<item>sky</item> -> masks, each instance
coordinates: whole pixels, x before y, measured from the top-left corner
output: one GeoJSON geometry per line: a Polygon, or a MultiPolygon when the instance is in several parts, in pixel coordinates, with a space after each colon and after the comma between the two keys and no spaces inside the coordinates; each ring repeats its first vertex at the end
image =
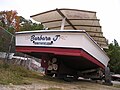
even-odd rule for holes
{"type": "Polygon", "coordinates": [[[115,38],[118,42],[120,46],[120,0],[0,0],[0,11],[9,10],[16,10],[18,13],[18,15],[22,16],[27,19],[30,19],[30,16],[36,14],[46,11],[58,8],[64,8],[77,9],[84,10],[93,11],[97,12],[97,18],[100,19],[100,24],[102,27],[103,34],[108,40],[110,44],[115,38]]]}

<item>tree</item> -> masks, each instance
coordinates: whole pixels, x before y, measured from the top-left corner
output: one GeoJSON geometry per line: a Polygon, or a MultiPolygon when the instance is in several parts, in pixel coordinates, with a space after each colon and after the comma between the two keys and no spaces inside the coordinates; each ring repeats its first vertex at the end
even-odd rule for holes
{"type": "Polygon", "coordinates": [[[109,66],[110,64],[110,68],[112,72],[119,73],[120,75],[120,47],[117,41],[115,39],[112,44],[111,42],[109,45],[109,49],[107,50],[106,51],[110,59],[109,66]]]}
{"type": "Polygon", "coordinates": [[[12,33],[14,33],[14,30],[19,31],[19,24],[20,18],[21,17],[17,16],[17,12],[12,10],[10,11],[1,11],[0,14],[0,25],[6,29],[7,30],[11,32],[12,33]]]}
{"type": "MultiPolygon", "coordinates": [[[[19,30],[19,16],[17,16],[17,12],[12,10],[10,11],[1,11],[0,14],[0,51],[6,52],[10,49],[8,48],[13,45],[13,46],[16,46],[14,44],[14,40],[13,39],[15,30],[19,30]]],[[[12,50],[11,48],[12,52],[14,52],[14,48],[16,47],[13,47],[12,50]]]]}
{"type": "MultiPolygon", "coordinates": [[[[27,20],[21,16],[17,16],[17,12],[12,10],[10,11],[1,11],[0,14],[0,51],[6,52],[11,43],[10,44],[13,35],[14,35],[15,32],[20,31],[26,31],[35,30],[39,30],[43,29],[43,25],[41,24],[34,23],[30,20],[27,20]]],[[[12,45],[12,52],[16,51],[15,50],[15,47],[14,42],[15,42],[13,39],[12,43],[13,47],[12,45]]]]}
{"type": "Polygon", "coordinates": [[[20,18],[20,31],[25,31],[38,30],[43,30],[44,28],[45,27],[41,24],[34,23],[30,20],[26,20],[25,18],[21,17],[20,18]]]}

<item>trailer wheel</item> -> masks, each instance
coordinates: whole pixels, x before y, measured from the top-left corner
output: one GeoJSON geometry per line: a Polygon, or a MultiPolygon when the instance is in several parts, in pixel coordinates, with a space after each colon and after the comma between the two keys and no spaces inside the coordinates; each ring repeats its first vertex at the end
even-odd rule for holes
{"type": "Polygon", "coordinates": [[[111,79],[111,75],[109,67],[105,67],[105,78],[104,76],[105,83],[103,84],[108,85],[112,85],[111,79]]]}
{"type": "Polygon", "coordinates": [[[46,77],[47,76],[53,77],[52,76],[55,74],[50,72],[52,71],[46,70],[45,72],[46,77]]]}
{"type": "Polygon", "coordinates": [[[52,76],[56,77],[57,75],[56,74],[58,69],[58,65],[57,58],[53,58],[49,60],[48,63],[48,67],[46,69],[45,74],[48,76],[54,77],[52,76]]]}

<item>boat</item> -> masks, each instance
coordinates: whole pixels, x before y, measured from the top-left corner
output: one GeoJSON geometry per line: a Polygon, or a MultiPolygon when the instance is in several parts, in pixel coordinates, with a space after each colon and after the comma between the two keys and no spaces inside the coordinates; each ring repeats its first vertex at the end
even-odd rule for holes
{"type": "MultiPolygon", "coordinates": [[[[67,9],[63,8],[65,9],[56,9],[37,14],[31,16],[31,18],[38,22],[40,22],[48,28],[44,30],[23,31],[21,32],[16,32],[16,51],[24,53],[41,59],[42,60],[41,64],[44,69],[45,67],[45,74],[49,76],[53,76],[61,78],[65,78],[69,76],[72,76],[77,79],[81,76],[81,77],[93,79],[103,79],[103,77],[107,77],[109,77],[110,71],[108,67],[109,58],[106,53],[105,54],[104,48],[108,48],[107,40],[103,35],[99,21],[96,16],[96,12],[74,9],[67,9]]],[[[110,77],[109,80],[106,78],[106,82],[110,82],[110,77]]]]}

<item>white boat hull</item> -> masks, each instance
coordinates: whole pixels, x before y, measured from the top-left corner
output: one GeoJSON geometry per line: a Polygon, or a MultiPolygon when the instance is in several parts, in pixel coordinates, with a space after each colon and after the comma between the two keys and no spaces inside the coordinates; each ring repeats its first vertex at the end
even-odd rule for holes
{"type": "Polygon", "coordinates": [[[60,55],[73,56],[80,56],[85,58],[89,60],[95,64],[97,64],[101,67],[103,68],[106,67],[109,61],[109,59],[105,52],[101,49],[99,45],[84,31],[82,30],[42,30],[40,31],[33,31],[17,32],[16,35],[16,51],[21,52],[28,53],[33,52],[42,53],[52,53],[60,55]],[[84,53],[81,52],[84,51],[84,53]],[[88,53],[88,57],[87,55],[88,53]]]}

